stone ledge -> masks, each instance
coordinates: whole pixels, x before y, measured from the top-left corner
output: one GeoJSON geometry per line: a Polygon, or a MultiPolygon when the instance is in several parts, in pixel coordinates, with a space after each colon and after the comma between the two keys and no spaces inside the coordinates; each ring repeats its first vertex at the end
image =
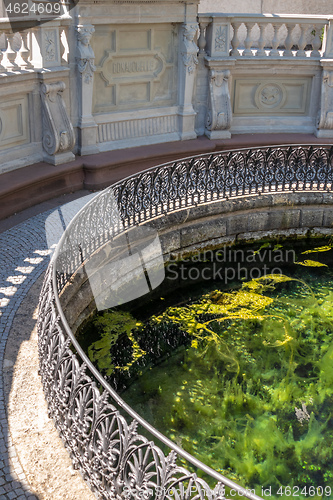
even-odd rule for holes
{"type": "Polygon", "coordinates": [[[72,192],[82,189],[84,181],[84,174],[82,168],[82,160],[78,158],[71,163],[55,166],[42,162],[6,173],[0,176],[0,198],[2,202],[0,209],[0,220],[32,206],[62,194],[66,194],[72,192]]]}

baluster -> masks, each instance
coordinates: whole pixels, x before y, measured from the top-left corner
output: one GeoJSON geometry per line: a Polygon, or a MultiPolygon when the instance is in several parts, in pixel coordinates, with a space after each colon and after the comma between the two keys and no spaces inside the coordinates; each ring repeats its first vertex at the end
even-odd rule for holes
{"type": "Polygon", "coordinates": [[[29,61],[30,54],[30,50],[28,47],[28,37],[29,33],[28,31],[24,31],[20,33],[22,42],[20,47],[19,54],[21,56],[22,60],[20,67],[23,69],[32,68],[32,64],[29,61]]]}
{"type": "Polygon", "coordinates": [[[4,59],[4,52],[1,48],[0,53],[0,73],[7,72],[7,70],[5,66],[3,65],[4,59]]]}
{"type": "Polygon", "coordinates": [[[209,21],[201,21],[200,19],[199,24],[200,34],[198,40],[199,54],[205,54],[205,49],[207,41],[206,40],[206,29],[209,23],[209,21]]]}
{"type": "MultiPolygon", "coordinates": [[[[0,49],[0,73],[6,72],[6,69],[4,65],[3,66],[4,58],[4,50],[0,49]]],[[[0,36],[4,34],[4,32],[2,31],[0,31],[0,36]]]]}
{"type": "Polygon", "coordinates": [[[321,24],[316,24],[312,26],[314,26],[315,34],[314,41],[313,39],[312,45],[313,49],[311,53],[311,57],[321,57],[321,53],[319,51],[322,45],[322,42],[320,37],[322,32],[323,25],[321,24]]]}
{"type": "Polygon", "coordinates": [[[68,64],[69,53],[68,38],[68,26],[65,26],[61,33],[60,37],[60,41],[62,46],[61,63],[65,62],[68,64]]]}
{"type": "Polygon", "coordinates": [[[260,34],[258,42],[258,49],[255,56],[260,57],[266,56],[266,53],[264,49],[265,42],[264,33],[265,35],[266,24],[261,22],[259,22],[257,23],[260,31],[260,34]]]}
{"type": "Polygon", "coordinates": [[[286,57],[292,57],[293,55],[291,49],[293,45],[292,33],[295,27],[295,25],[290,23],[285,23],[285,25],[287,29],[287,36],[285,40],[284,44],[286,48],[284,51],[283,56],[286,57]]]}
{"type": "Polygon", "coordinates": [[[239,57],[240,54],[238,48],[240,41],[238,37],[238,33],[239,29],[242,24],[241,22],[233,22],[231,23],[234,30],[234,35],[231,41],[232,51],[231,50],[231,55],[235,57],[239,57]]]}
{"type": "Polygon", "coordinates": [[[276,56],[280,57],[280,53],[277,48],[278,48],[279,42],[278,34],[281,26],[281,24],[277,23],[272,23],[272,26],[274,30],[274,34],[272,42],[272,48],[269,54],[269,56],[275,57],[276,56]]]}
{"type": "Polygon", "coordinates": [[[253,26],[257,23],[252,22],[248,22],[246,23],[247,35],[245,41],[244,40],[245,49],[243,53],[243,56],[253,56],[252,50],[251,49],[252,43],[253,41],[251,35],[253,26]]]}
{"type": "Polygon", "coordinates": [[[13,70],[18,69],[18,66],[15,61],[17,56],[17,52],[12,48],[13,44],[14,33],[5,33],[6,38],[6,42],[7,48],[6,46],[5,54],[7,58],[7,70],[13,70]]]}
{"type": "Polygon", "coordinates": [[[297,57],[306,57],[305,46],[306,48],[307,42],[307,34],[309,26],[306,24],[299,24],[301,31],[300,40],[299,38],[298,45],[299,49],[296,54],[297,57]]]}

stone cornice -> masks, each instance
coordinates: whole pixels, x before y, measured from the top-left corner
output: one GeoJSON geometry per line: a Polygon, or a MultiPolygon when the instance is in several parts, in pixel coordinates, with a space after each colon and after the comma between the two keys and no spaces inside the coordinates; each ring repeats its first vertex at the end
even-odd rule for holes
{"type": "Polygon", "coordinates": [[[148,4],[155,3],[159,4],[164,3],[185,3],[198,4],[200,0],[105,0],[111,3],[120,4],[138,4],[143,3],[148,4]]]}
{"type": "Polygon", "coordinates": [[[165,4],[199,4],[200,0],[94,0],[96,1],[88,0],[80,0],[80,3],[89,4],[95,5],[108,3],[109,4],[116,4],[120,5],[125,4],[138,4],[136,5],[145,4],[160,4],[158,5],[165,4]]]}

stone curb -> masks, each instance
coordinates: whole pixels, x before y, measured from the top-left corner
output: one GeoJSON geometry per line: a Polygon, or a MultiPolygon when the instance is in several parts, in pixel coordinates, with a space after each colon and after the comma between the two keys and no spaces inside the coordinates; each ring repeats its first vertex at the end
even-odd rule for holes
{"type": "MultiPolygon", "coordinates": [[[[35,283],[45,271],[53,248],[58,241],[64,229],[64,221],[68,222],[88,199],[92,194],[48,210],[32,217],[0,234],[0,366],[1,370],[0,389],[0,500],[27,499],[55,499],[48,492],[52,486],[44,479],[44,491],[35,491],[36,481],[31,481],[31,470],[28,475],[22,465],[24,453],[28,445],[23,445],[18,453],[17,443],[13,441],[14,435],[19,444],[22,436],[15,434],[15,425],[20,427],[20,419],[16,414],[15,402],[24,400],[24,405],[34,405],[34,395],[40,381],[37,372],[36,338],[32,336],[31,343],[26,343],[31,331],[27,331],[29,310],[31,318],[38,302],[35,283]],[[24,379],[34,377],[36,387],[28,389],[24,379]],[[12,416],[14,424],[8,425],[8,416],[12,416]],[[34,291],[33,300],[29,292],[32,286],[34,291]],[[16,378],[22,376],[22,369],[28,377],[16,378]],[[25,354],[21,357],[21,348],[25,354]]],[[[45,406],[38,418],[48,422],[48,432],[50,436],[53,425],[48,419],[45,406]]],[[[71,492],[70,496],[61,495],[57,498],[77,499],[88,498],[86,494],[74,497],[71,492]]],[[[67,453],[62,445],[59,449],[67,453]]],[[[39,402],[36,408],[42,408],[39,402]]],[[[36,430],[31,427],[30,433],[36,430]]],[[[63,473],[59,473],[60,481],[63,473]]],[[[33,416],[30,425],[35,420],[33,416]]]]}

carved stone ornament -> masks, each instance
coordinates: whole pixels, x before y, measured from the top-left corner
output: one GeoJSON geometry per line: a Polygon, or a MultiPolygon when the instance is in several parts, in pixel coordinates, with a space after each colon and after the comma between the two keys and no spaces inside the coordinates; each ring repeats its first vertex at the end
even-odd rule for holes
{"type": "Polygon", "coordinates": [[[333,70],[324,70],[323,75],[321,95],[321,102],[318,120],[318,129],[324,129],[333,130],[333,70]]]}
{"type": "Polygon", "coordinates": [[[90,44],[90,41],[95,29],[92,25],[78,25],[77,28],[78,37],[77,54],[77,58],[76,56],[78,70],[82,77],[85,83],[90,84],[92,81],[93,74],[96,69],[94,62],[95,56],[92,48],[90,44]]]}
{"type": "Polygon", "coordinates": [[[196,66],[198,63],[198,47],[194,40],[196,36],[198,29],[198,23],[189,25],[185,24],[183,26],[183,35],[184,49],[182,52],[182,56],[184,64],[187,68],[188,71],[191,75],[195,70],[196,66]]]}
{"type": "Polygon", "coordinates": [[[254,99],[256,107],[261,110],[265,111],[274,109],[278,110],[282,108],[286,101],[287,97],[287,93],[283,85],[268,81],[263,83],[259,85],[255,93],[254,99]]]}
{"type": "Polygon", "coordinates": [[[262,105],[274,107],[278,105],[282,97],[281,98],[282,93],[280,88],[276,85],[272,84],[274,85],[267,85],[261,90],[260,97],[260,101],[262,105]]]}
{"type": "Polygon", "coordinates": [[[226,52],[227,29],[227,26],[219,26],[216,31],[215,42],[215,50],[221,52],[226,52]]]}
{"type": "Polygon", "coordinates": [[[211,131],[224,130],[228,130],[231,125],[232,114],[231,103],[228,84],[228,80],[230,76],[230,70],[222,70],[210,69],[209,96],[209,103],[206,121],[206,128],[211,131]]]}
{"type": "Polygon", "coordinates": [[[74,148],[75,140],[74,131],[66,110],[62,95],[62,93],[66,87],[64,82],[60,81],[59,82],[47,84],[42,84],[41,89],[41,95],[43,111],[43,147],[47,153],[51,156],[68,151],[70,151],[74,148]]]}
{"type": "Polygon", "coordinates": [[[48,31],[44,31],[45,54],[46,61],[55,61],[56,59],[56,34],[54,30],[46,30],[48,31]]]}

